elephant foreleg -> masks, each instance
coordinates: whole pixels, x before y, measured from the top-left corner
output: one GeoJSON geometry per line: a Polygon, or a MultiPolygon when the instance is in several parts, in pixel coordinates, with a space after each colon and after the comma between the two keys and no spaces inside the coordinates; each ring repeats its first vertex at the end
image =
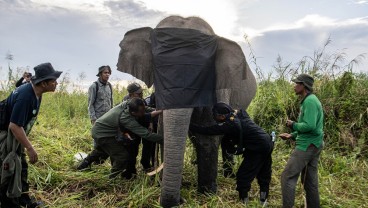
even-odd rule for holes
{"type": "Polygon", "coordinates": [[[219,136],[212,136],[196,135],[196,141],[197,145],[196,146],[197,155],[198,169],[198,192],[206,194],[215,194],[217,191],[217,179],[218,157],[218,149],[220,141],[219,136]]]}
{"type": "Polygon", "coordinates": [[[190,120],[193,109],[187,108],[182,109],[174,109],[164,110],[163,114],[164,128],[164,166],[162,182],[161,195],[161,199],[160,203],[164,208],[169,207],[178,206],[180,202],[180,190],[182,178],[184,159],[185,146],[186,142],[187,134],[189,127],[190,120]]]}
{"type": "MultiPolygon", "coordinates": [[[[197,134],[195,134],[195,143],[197,155],[198,171],[198,192],[203,193],[217,193],[217,179],[218,157],[218,149],[220,141],[219,136],[208,136],[197,134]]],[[[215,122],[213,119],[212,112],[210,107],[202,107],[200,108],[195,108],[192,117],[192,122],[199,125],[208,126],[215,124],[215,122]]]]}

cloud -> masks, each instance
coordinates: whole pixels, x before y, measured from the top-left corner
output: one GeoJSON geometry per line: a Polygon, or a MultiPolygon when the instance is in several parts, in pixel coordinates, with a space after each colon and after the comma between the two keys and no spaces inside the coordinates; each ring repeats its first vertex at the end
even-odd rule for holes
{"type": "MultiPolygon", "coordinates": [[[[279,53],[285,60],[296,61],[305,55],[312,55],[314,50],[318,48],[331,36],[332,42],[330,50],[347,48],[347,53],[353,57],[368,50],[368,38],[366,9],[368,4],[366,0],[348,0],[338,3],[334,0],[321,1],[312,4],[308,1],[297,1],[285,0],[281,1],[267,0],[263,1],[253,0],[234,0],[230,1],[218,0],[209,1],[189,0],[183,1],[161,0],[77,0],[0,0],[0,65],[5,69],[7,64],[4,57],[9,49],[14,55],[13,64],[17,66],[34,66],[42,62],[49,61],[59,70],[70,70],[71,76],[76,76],[82,71],[86,73],[89,80],[95,79],[95,72],[99,66],[107,64],[114,67],[120,50],[118,45],[127,30],[147,26],[154,27],[163,18],[171,14],[177,14],[185,16],[199,16],[206,20],[213,28],[218,35],[237,41],[244,46],[244,34],[247,34],[256,53],[260,66],[265,69],[270,69],[279,53]],[[325,10],[332,5],[335,9],[325,10]]],[[[128,77],[122,73],[113,71],[113,77],[124,78],[128,77]]],[[[363,70],[368,69],[368,64],[365,60],[363,70]]]]}
{"type": "MultiPolygon", "coordinates": [[[[250,31],[257,34],[250,39],[253,48],[258,56],[259,65],[267,71],[271,70],[272,66],[279,54],[287,61],[295,63],[300,60],[303,56],[308,55],[312,56],[314,51],[322,47],[329,37],[332,41],[328,48],[328,53],[332,53],[342,49],[347,55],[347,62],[360,54],[368,53],[368,17],[357,18],[340,21],[316,15],[309,15],[291,24],[274,26],[258,31],[258,33],[250,31]]],[[[355,70],[368,72],[368,61],[366,58],[355,70]]]]}
{"type": "Polygon", "coordinates": [[[356,4],[360,4],[360,5],[364,4],[368,4],[368,0],[354,0],[353,3],[356,4]]]}
{"type": "Polygon", "coordinates": [[[313,29],[318,28],[325,28],[325,30],[329,30],[334,28],[353,25],[368,25],[368,17],[362,17],[349,19],[341,21],[326,17],[315,14],[310,14],[290,24],[277,24],[258,30],[250,28],[241,28],[249,38],[253,38],[259,36],[263,36],[265,33],[275,31],[292,30],[296,29],[311,28],[313,29]]]}
{"type": "MultiPolygon", "coordinates": [[[[69,71],[75,80],[80,72],[85,72],[88,80],[95,79],[95,72],[99,66],[108,64],[114,68],[116,64],[120,48],[118,46],[124,35],[129,30],[137,27],[150,26],[154,26],[164,14],[146,8],[141,4],[131,1],[102,1],[91,4],[86,1],[76,4],[77,1],[70,1],[60,5],[60,1],[20,0],[13,1],[8,0],[4,1],[0,1],[0,33],[0,56],[4,57],[9,50],[14,56],[13,66],[34,66],[43,62],[50,62],[59,70],[69,71]]],[[[131,76],[118,72],[113,72],[113,77],[122,78],[130,78],[131,76]]],[[[5,59],[0,58],[0,65],[4,70],[8,67],[5,59]]]]}
{"type": "Polygon", "coordinates": [[[154,27],[162,19],[168,15],[164,12],[146,8],[146,5],[141,2],[127,1],[107,1],[103,4],[110,10],[111,22],[113,27],[123,27],[131,29],[147,26],[154,27]]]}
{"type": "MultiPolygon", "coordinates": [[[[178,1],[168,0],[157,0],[153,1],[149,0],[139,0],[139,2],[143,2],[146,7],[153,10],[163,12],[167,15],[180,15],[185,17],[192,16],[196,16],[201,18],[208,22],[214,30],[216,34],[229,38],[234,37],[233,30],[237,27],[236,22],[239,15],[241,15],[237,10],[236,5],[232,1],[216,0],[207,1],[195,0],[182,0],[178,1]]],[[[134,1],[138,3],[138,0],[134,1]]]]}

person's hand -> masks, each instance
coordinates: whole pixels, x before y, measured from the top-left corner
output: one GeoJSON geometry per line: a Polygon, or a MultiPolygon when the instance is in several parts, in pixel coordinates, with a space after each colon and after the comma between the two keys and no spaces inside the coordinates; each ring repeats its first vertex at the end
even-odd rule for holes
{"type": "Polygon", "coordinates": [[[155,117],[161,114],[162,114],[163,111],[161,110],[156,110],[151,112],[151,117],[155,117]]]}
{"type": "Polygon", "coordinates": [[[38,155],[34,148],[33,147],[33,146],[26,148],[26,151],[29,158],[29,160],[31,164],[35,164],[38,160],[38,155]]]}
{"type": "Polygon", "coordinates": [[[153,133],[153,125],[152,121],[149,125],[148,129],[150,133],[153,133]]]}
{"type": "Polygon", "coordinates": [[[91,120],[91,124],[94,125],[96,121],[97,120],[91,120]]]}
{"type": "Polygon", "coordinates": [[[294,121],[290,120],[287,120],[286,125],[287,127],[292,128],[294,121]]]}
{"type": "Polygon", "coordinates": [[[133,140],[130,135],[129,133],[123,133],[124,137],[125,137],[130,140],[133,140]]]}
{"type": "Polygon", "coordinates": [[[288,133],[283,133],[279,135],[280,138],[284,140],[287,140],[292,138],[292,135],[288,133]]]}

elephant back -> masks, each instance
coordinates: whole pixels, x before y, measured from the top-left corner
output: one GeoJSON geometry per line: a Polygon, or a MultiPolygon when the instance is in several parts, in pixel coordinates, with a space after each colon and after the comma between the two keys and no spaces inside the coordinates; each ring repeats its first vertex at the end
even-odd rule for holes
{"type": "Polygon", "coordinates": [[[198,17],[189,17],[185,18],[180,16],[170,16],[160,21],[156,27],[157,28],[179,28],[194,29],[200,31],[205,34],[210,35],[215,35],[215,34],[211,26],[204,20],[198,17]]]}

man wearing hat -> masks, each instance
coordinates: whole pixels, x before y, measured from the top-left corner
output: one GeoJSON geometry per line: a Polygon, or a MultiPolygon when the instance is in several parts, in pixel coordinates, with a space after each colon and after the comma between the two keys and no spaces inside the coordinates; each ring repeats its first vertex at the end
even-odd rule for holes
{"type": "MultiPolygon", "coordinates": [[[[127,167],[127,171],[123,175],[125,178],[129,179],[133,177],[137,173],[136,166],[136,159],[139,153],[139,146],[142,140],[142,146],[143,145],[142,149],[141,162],[144,170],[147,171],[153,166],[155,146],[155,143],[147,140],[142,139],[136,135],[130,135],[135,138],[133,142],[129,145],[128,151],[129,153],[129,161],[127,167]]],[[[127,86],[128,95],[123,98],[123,102],[129,100],[133,98],[138,98],[143,99],[143,89],[140,84],[134,82],[127,86]]],[[[139,119],[138,122],[146,128],[149,128],[150,124],[147,120],[139,119]]],[[[151,112],[155,109],[148,107],[146,107],[146,113],[151,112]]],[[[146,106],[148,106],[144,99],[146,106]]]]}
{"type": "Polygon", "coordinates": [[[28,155],[30,163],[33,164],[38,161],[38,155],[28,137],[28,135],[35,121],[38,114],[43,94],[47,92],[51,92],[55,91],[57,84],[57,80],[62,72],[54,70],[50,63],[45,63],[34,67],[35,74],[31,79],[31,83],[22,85],[13,91],[6,100],[5,113],[8,125],[2,126],[0,132],[0,157],[2,165],[1,172],[0,199],[1,207],[36,207],[40,205],[29,197],[29,185],[27,181],[28,171],[28,165],[26,159],[26,154],[28,155]]]}
{"type": "Polygon", "coordinates": [[[318,186],[318,162],[323,146],[323,122],[324,116],[322,106],[317,96],[313,94],[313,86],[314,80],[309,74],[300,74],[297,78],[292,80],[295,84],[294,90],[296,94],[300,96],[301,100],[300,114],[297,122],[288,120],[286,124],[291,130],[292,134],[285,133],[278,135],[285,140],[293,139],[296,143],[296,147],[289,159],[281,177],[282,194],[283,208],[290,208],[294,206],[295,194],[295,189],[300,173],[301,175],[301,179],[306,195],[306,206],[315,208],[320,207],[320,202],[318,186]]]}
{"type": "MultiPolygon", "coordinates": [[[[96,120],[101,117],[113,107],[112,86],[110,82],[108,82],[109,78],[111,74],[111,70],[110,66],[106,65],[107,66],[102,66],[98,68],[98,72],[97,74],[98,80],[93,83],[89,88],[88,93],[88,112],[91,120],[91,124],[94,125],[96,120]]],[[[82,170],[88,168],[93,163],[100,164],[104,162],[108,157],[106,153],[99,151],[95,149],[78,165],[77,169],[82,170]]]]}

